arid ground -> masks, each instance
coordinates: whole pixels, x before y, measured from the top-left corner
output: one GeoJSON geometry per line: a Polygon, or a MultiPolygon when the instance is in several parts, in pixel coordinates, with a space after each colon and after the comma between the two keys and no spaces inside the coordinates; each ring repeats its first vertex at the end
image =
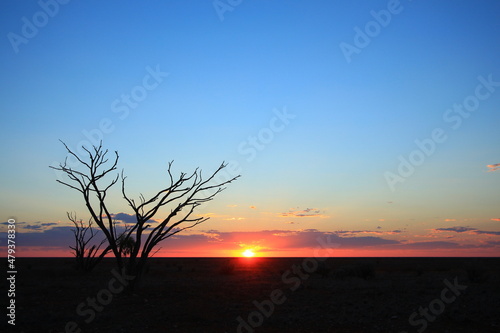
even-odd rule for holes
{"type": "MultiPolygon", "coordinates": [[[[127,283],[126,277],[118,278],[113,259],[106,259],[92,272],[85,275],[75,270],[73,258],[17,258],[15,327],[7,324],[6,306],[0,331],[5,332],[152,332],[400,332],[500,332],[500,258],[330,258],[324,261],[303,258],[152,258],[140,288],[134,293],[121,292],[122,283],[127,283]]],[[[7,297],[4,280],[1,293],[4,301],[7,297]]]]}

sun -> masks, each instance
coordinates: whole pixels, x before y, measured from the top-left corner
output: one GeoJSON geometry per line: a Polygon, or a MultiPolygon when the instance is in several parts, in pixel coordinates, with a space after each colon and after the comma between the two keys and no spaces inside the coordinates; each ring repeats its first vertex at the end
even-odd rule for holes
{"type": "Polygon", "coordinates": [[[247,257],[251,257],[255,256],[255,254],[252,250],[248,249],[246,250],[242,253],[243,255],[243,256],[247,257]]]}

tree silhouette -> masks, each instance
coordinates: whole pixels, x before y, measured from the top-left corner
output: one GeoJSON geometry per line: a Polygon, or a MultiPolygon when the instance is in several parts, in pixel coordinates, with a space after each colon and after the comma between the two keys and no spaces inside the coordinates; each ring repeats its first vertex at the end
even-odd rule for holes
{"type": "Polygon", "coordinates": [[[68,153],[78,161],[83,171],[68,167],[66,160],[57,167],[50,166],[55,170],[62,171],[68,177],[69,181],[57,180],[58,182],[75,190],[82,194],[86,207],[94,221],[104,234],[109,244],[108,247],[115,257],[119,269],[136,278],[129,284],[132,290],[140,281],[147,259],[158,251],[157,247],[160,242],[182,231],[193,227],[207,221],[210,217],[192,216],[195,209],[203,203],[211,200],[218,194],[225,189],[224,185],[228,184],[240,177],[239,175],[224,181],[216,181],[216,176],[228,165],[223,162],[207,179],[203,178],[201,169],[197,168],[190,174],[181,173],[177,178],[173,176],[171,169],[173,162],[168,162],[168,178],[169,184],[147,200],[141,193],[138,202],[126,195],[124,171],[121,172],[121,191],[124,199],[133,210],[136,222],[119,235],[112,214],[107,205],[107,195],[110,188],[118,182],[119,174],[105,182],[105,177],[117,169],[119,157],[117,150],[113,160],[108,163],[108,150],[102,149],[102,143],[89,149],[82,147],[87,154],[86,158],[82,159],[65,144],[61,141],[68,153]],[[158,220],[154,218],[164,207],[170,207],[170,212],[158,220]],[[126,255],[129,255],[128,261],[124,260],[126,255]]]}
{"type": "Polygon", "coordinates": [[[89,244],[99,231],[94,231],[92,217],[86,226],[82,220],[77,220],[76,215],[71,213],[67,212],[68,219],[73,223],[76,229],[72,229],[75,240],[75,245],[70,247],[73,251],[76,261],[77,269],[81,270],[85,272],[90,272],[102,259],[110,250],[109,246],[104,249],[99,253],[100,247],[107,241],[104,239],[97,245],[93,244],[90,248],[89,244]]]}

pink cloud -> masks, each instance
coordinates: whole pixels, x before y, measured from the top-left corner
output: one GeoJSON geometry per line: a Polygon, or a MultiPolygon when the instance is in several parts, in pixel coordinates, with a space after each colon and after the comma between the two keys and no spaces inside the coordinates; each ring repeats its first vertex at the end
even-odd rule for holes
{"type": "Polygon", "coordinates": [[[488,169],[489,168],[488,172],[490,172],[495,171],[500,169],[500,163],[496,163],[496,164],[487,165],[488,169]]]}

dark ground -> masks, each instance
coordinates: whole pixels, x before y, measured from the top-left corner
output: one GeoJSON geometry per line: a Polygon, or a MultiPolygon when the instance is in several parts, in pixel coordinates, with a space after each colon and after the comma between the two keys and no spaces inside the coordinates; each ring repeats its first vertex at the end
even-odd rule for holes
{"type": "MultiPolygon", "coordinates": [[[[107,258],[93,273],[82,275],[74,269],[72,258],[17,258],[16,290],[16,326],[7,325],[6,306],[7,293],[5,279],[1,286],[3,317],[0,332],[65,332],[65,323],[74,322],[82,332],[296,332],[418,332],[427,321],[425,332],[482,332],[500,332],[500,258],[330,258],[320,264],[316,259],[296,258],[155,258],[151,260],[141,288],[133,294],[117,291],[121,285],[115,280],[111,286],[116,294],[109,291],[114,261],[107,258]],[[426,318],[417,313],[412,326],[408,318],[420,307],[433,309],[436,315],[429,311],[426,318]],[[455,290],[460,295],[442,289],[448,288],[445,279],[451,283],[466,286],[466,290],[455,290]],[[101,311],[94,311],[88,300],[98,296],[105,305],[95,304],[101,311]],[[248,324],[238,330],[238,316],[248,324]],[[259,313],[254,301],[263,307],[259,313]],[[281,304],[272,304],[270,298],[281,304]],[[299,271],[293,269],[304,265],[299,271]]],[[[66,332],[79,332],[69,328],[66,332]]]]}

